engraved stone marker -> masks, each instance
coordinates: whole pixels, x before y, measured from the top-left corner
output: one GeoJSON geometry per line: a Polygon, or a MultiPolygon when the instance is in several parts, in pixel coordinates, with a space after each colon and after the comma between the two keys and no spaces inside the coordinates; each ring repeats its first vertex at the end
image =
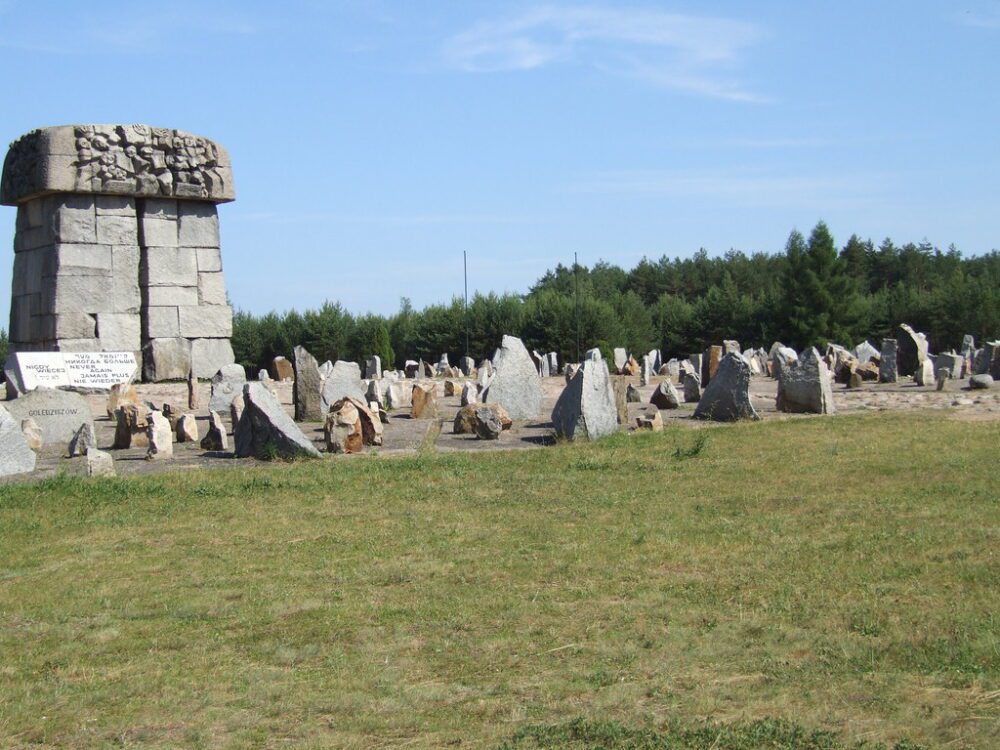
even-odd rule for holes
{"type": "Polygon", "coordinates": [[[86,400],[79,394],[45,388],[40,388],[5,404],[9,413],[19,424],[26,419],[34,420],[41,430],[43,445],[56,444],[66,446],[79,430],[82,425],[88,425],[93,430],[93,416],[86,400]]]}
{"type": "Polygon", "coordinates": [[[136,375],[137,363],[134,352],[16,352],[9,355],[4,367],[9,399],[40,387],[88,390],[110,390],[114,385],[131,382],[136,375]]]}

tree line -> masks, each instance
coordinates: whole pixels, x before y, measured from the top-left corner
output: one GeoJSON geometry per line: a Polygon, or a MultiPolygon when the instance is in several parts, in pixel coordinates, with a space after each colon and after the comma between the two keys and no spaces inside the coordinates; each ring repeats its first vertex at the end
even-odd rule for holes
{"type": "Polygon", "coordinates": [[[933,352],[960,346],[963,334],[973,334],[978,342],[1000,336],[1000,252],[965,258],[953,247],[943,251],[927,243],[896,245],[889,238],[877,245],[854,234],[838,249],[826,225],[820,221],[807,237],[793,230],[782,254],[730,252],[712,259],[703,248],[689,258],[644,259],[629,271],[602,261],[591,267],[558,265],[547,272],[524,294],[475,294],[466,309],[461,298],[415,310],[405,297],[395,315],[353,315],[336,302],[327,302],[318,309],[254,315],[240,310],[235,315],[232,341],[237,361],[254,373],[279,355],[291,358],[294,345],[302,344],[320,360],[363,360],[377,353],[385,366],[401,367],[406,359],[435,361],[445,352],[453,364],[467,352],[478,361],[491,355],[505,333],[519,336],[530,349],[558,352],[561,361],[576,361],[584,350],[597,345],[608,355],[618,345],[638,354],[657,348],[667,357],[682,357],[725,339],[736,339],[744,346],[768,346],[776,340],[799,349],[835,342],[850,347],[868,338],[878,347],[900,321],[928,334],[933,352]]]}

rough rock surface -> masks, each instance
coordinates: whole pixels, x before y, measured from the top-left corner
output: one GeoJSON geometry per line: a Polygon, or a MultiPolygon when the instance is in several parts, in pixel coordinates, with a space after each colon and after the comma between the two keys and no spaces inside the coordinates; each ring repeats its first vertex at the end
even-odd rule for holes
{"type": "Polygon", "coordinates": [[[187,391],[188,397],[187,399],[188,409],[192,411],[197,411],[201,409],[201,405],[198,390],[198,380],[192,369],[188,374],[187,383],[187,391]]]}
{"type": "Polygon", "coordinates": [[[370,408],[368,404],[357,400],[351,397],[346,397],[332,405],[330,413],[342,412],[342,417],[350,414],[346,407],[348,404],[353,406],[355,413],[354,417],[357,422],[363,445],[370,446],[381,446],[383,442],[383,424],[378,411],[370,408]]]}
{"type": "Polygon", "coordinates": [[[386,408],[390,410],[397,410],[410,405],[406,395],[411,391],[399,383],[390,383],[385,391],[385,398],[386,408]]]}
{"type": "Polygon", "coordinates": [[[98,447],[93,423],[89,424],[86,423],[81,425],[78,431],[69,442],[68,447],[68,454],[70,457],[85,456],[89,449],[98,447]]]}
{"type": "Polygon", "coordinates": [[[705,358],[703,361],[702,382],[706,384],[710,383],[712,378],[714,378],[721,360],[725,353],[722,346],[716,345],[712,345],[705,351],[705,358]]]}
{"type": "Polygon", "coordinates": [[[87,450],[84,461],[86,475],[92,477],[114,477],[116,474],[114,466],[114,459],[110,453],[92,447],[87,450]]]}
{"type": "Polygon", "coordinates": [[[484,395],[484,403],[497,403],[504,407],[512,419],[529,419],[537,417],[541,409],[542,399],[541,379],[527,350],[520,339],[512,336],[505,335],[494,361],[495,372],[484,395]]]}
{"type": "Polygon", "coordinates": [[[781,368],[786,364],[797,361],[798,356],[794,349],[785,346],[777,342],[771,347],[770,358],[770,374],[772,378],[779,379],[781,368]]]}
{"type": "Polygon", "coordinates": [[[663,429],[663,421],[659,409],[650,414],[642,414],[636,417],[636,430],[645,430],[655,432],[661,432],[663,429]]]}
{"type": "Polygon", "coordinates": [[[412,388],[411,399],[411,417],[414,419],[430,419],[436,417],[437,413],[437,403],[435,391],[433,386],[426,387],[419,384],[414,384],[412,388]]]}
{"type": "Polygon", "coordinates": [[[460,405],[465,406],[479,402],[478,389],[476,385],[472,383],[467,383],[462,387],[460,405]]]}
{"type": "Polygon", "coordinates": [[[683,375],[683,393],[685,403],[698,403],[702,397],[702,393],[700,377],[696,372],[688,372],[683,375]]]}
{"type": "Polygon", "coordinates": [[[385,391],[390,382],[385,382],[381,379],[371,379],[368,383],[365,393],[365,401],[369,404],[374,403],[378,404],[380,408],[384,406],[386,398],[385,391]]]}
{"type": "Polygon", "coordinates": [[[873,346],[869,341],[866,340],[854,348],[853,353],[856,359],[862,364],[871,361],[879,363],[881,358],[880,351],[873,346]]]}
{"type": "Polygon", "coordinates": [[[947,370],[949,379],[960,379],[963,374],[963,370],[965,359],[962,355],[951,352],[937,355],[934,359],[934,365],[935,379],[942,370],[947,370]]]}
{"type": "Polygon", "coordinates": [[[917,385],[924,386],[928,386],[935,383],[934,371],[933,364],[928,356],[923,359],[919,360],[913,374],[914,381],[917,385]]]}
{"type": "Polygon", "coordinates": [[[582,439],[594,440],[617,432],[619,423],[614,391],[605,361],[586,359],[580,369],[563,391],[556,403],[551,418],[556,434],[569,440],[582,439]]]}
{"type": "Polygon", "coordinates": [[[283,356],[277,356],[273,359],[269,369],[269,373],[271,378],[279,382],[294,379],[294,369],[291,363],[283,356]]]}
{"type": "Polygon", "coordinates": [[[365,402],[365,389],[362,384],[360,367],[357,363],[348,361],[338,360],[334,365],[323,385],[321,400],[321,415],[327,414],[333,404],[342,399],[349,396],[359,401],[365,402]]]}
{"type": "Polygon", "coordinates": [[[760,418],[753,406],[749,398],[750,367],[739,355],[727,354],[720,362],[716,374],[703,393],[694,414],[695,418],[717,421],[731,421],[760,418]]]}
{"type": "Polygon", "coordinates": [[[974,359],[973,368],[973,374],[990,374],[995,380],[1000,378],[1000,341],[986,341],[974,359]]]}
{"type": "Polygon", "coordinates": [[[474,411],[475,421],[474,430],[477,438],[483,440],[498,440],[503,430],[503,426],[500,418],[495,410],[488,408],[488,405],[478,405],[474,411]]]}
{"type": "Polygon", "coordinates": [[[656,388],[651,396],[650,403],[660,409],[676,409],[680,407],[681,398],[675,387],[668,381],[663,381],[656,388]]]}
{"type": "Polygon", "coordinates": [[[882,340],[882,347],[880,355],[879,382],[886,383],[895,383],[898,379],[898,341],[894,338],[887,338],[882,340]]]}
{"type": "Polygon", "coordinates": [[[338,454],[361,453],[364,445],[361,421],[357,406],[351,398],[344,398],[332,405],[330,411],[326,416],[324,424],[324,438],[328,452],[338,454]]]}
{"type": "Polygon", "coordinates": [[[615,373],[618,374],[622,374],[624,368],[628,361],[628,355],[626,349],[618,347],[620,348],[614,348],[613,352],[615,373]]]}
{"type": "Polygon", "coordinates": [[[21,421],[21,430],[30,448],[35,451],[40,450],[43,446],[43,442],[41,429],[33,419],[29,418],[21,421]]]}
{"type": "Polygon", "coordinates": [[[294,378],[293,391],[294,417],[296,421],[319,421],[323,420],[322,395],[324,382],[317,360],[303,346],[295,346],[294,351],[294,378]]]}
{"type": "Polygon", "coordinates": [[[146,430],[148,425],[150,411],[148,407],[142,404],[127,404],[118,408],[115,415],[116,421],[116,429],[113,447],[117,449],[125,449],[133,447],[148,447],[148,442],[146,430]]]}
{"type": "Polygon", "coordinates": [[[5,407],[0,404],[0,476],[6,476],[30,472],[34,470],[36,463],[36,456],[29,446],[20,426],[20,421],[11,416],[5,407]]]}
{"type": "Polygon", "coordinates": [[[242,393],[234,397],[230,405],[229,411],[231,424],[235,431],[235,426],[241,418],[245,407],[245,402],[242,393]]]}
{"type": "Polygon", "coordinates": [[[93,416],[90,408],[83,396],[76,393],[46,388],[38,388],[4,404],[19,426],[24,419],[33,419],[40,427],[43,444],[66,446],[83,423],[93,425],[93,416]]]}
{"type": "Polygon", "coordinates": [[[151,411],[147,423],[147,438],[148,444],[146,460],[160,460],[173,458],[173,433],[168,419],[160,411],[151,411]]]}
{"type": "Polygon", "coordinates": [[[503,407],[497,404],[471,404],[461,408],[457,414],[453,423],[453,433],[458,434],[476,434],[476,414],[477,410],[484,407],[493,411],[496,417],[500,422],[503,430],[509,429],[512,424],[512,420],[503,407]]]}
{"type": "Polygon", "coordinates": [[[268,459],[275,457],[290,458],[301,456],[319,457],[320,453],[285,411],[274,395],[261,383],[248,383],[244,386],[243,397],[245,404],[244,411],[234,431],[235,456],[268,459]]]}
{"type": "Polygon", "coordinates": [[[225,452],[229,450],[229,444],[226,430],[220,415],[214,411],[209,411],[209,424],[205,435],[200,442],[200,447],[204,450],[212,452],[225,452]]]}
{"type": "Polygon", "coordinates": [[[175,430],[176,438],[178,443],[191,442],[199,442],[199,430],[197,422],[193,414],[183,414],[177,419],[175,430]]]}
{"type": "Polygon", "coordinates": [[[831,414],[835,413],[829,368],[814,346],[804,351],[798,361],[783,366],[779,377],[776,406],[779,411],[791,413],[804,413],[831,414]]]}
{"type": "Polygon", "coordinates": [[[121,405],[126,404],[138,404],[140,401],[138,394],[134,385],[123,383],[113,385],[110,389],[106,409],[106,413],[109,418],[114,418],[115,411],[121,405]]]}
{"type": "Polygon", "coordinates": [[[242,365],[234,364],[226,365],[218,370],[211,379],[209,409],[220,412],[228,410],[233,398],[240,394],[244,385],[247,381],[245,370],[242,365]]]}
{"type": "Polygon", "coordinates": [[[897,376],[915,376],[918,368],[928,356],[928,343],[925,335],[916,331],[906,323],[899,325],[896,332],[897,350],[897,376]]]}
{"type": "Polygon", "coordinates": [[[984,373],[982,374],[973,375],[969,380],[969,387],[973,390],[985,390],[993,387],[995,381],[991,375],[984,373]]]}

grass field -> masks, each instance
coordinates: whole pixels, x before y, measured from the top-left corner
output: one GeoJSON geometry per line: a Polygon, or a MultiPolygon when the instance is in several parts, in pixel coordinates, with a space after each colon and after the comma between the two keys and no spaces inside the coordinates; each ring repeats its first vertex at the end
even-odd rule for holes
{"type": "Polygon", "coordinates": [[[944,415],[875,415],[685,428],[532,451],[301,462],[258,469],[182,473],[103,481],[64,479],[0,488],[0,747],[207,747],[746,748],[838,748],[873,742],[904,747],[991,748],[1000,746],[1000,422],[962,422],[944,415]]]}

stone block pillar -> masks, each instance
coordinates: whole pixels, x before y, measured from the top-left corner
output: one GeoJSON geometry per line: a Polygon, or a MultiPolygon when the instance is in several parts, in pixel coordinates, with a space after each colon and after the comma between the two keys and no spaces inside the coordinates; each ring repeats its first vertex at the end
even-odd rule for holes
{"type": "Polygon", "coordinates": [[[0,191],[0,203],[17,206],[10,330],[11,351],[134,351],[142,360],[146,380],[184,379],[192,368],[197,377],[209,377],[234,359],[231,345],[232,317],[223,280],[217,203],[234,200],[231,170],[225,149],[209,140],[178,131],[138,125],[84,125],[35,130],[13,143],[6,157],[0,191]]]}

